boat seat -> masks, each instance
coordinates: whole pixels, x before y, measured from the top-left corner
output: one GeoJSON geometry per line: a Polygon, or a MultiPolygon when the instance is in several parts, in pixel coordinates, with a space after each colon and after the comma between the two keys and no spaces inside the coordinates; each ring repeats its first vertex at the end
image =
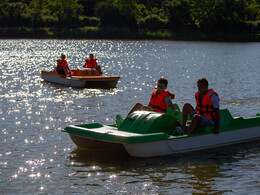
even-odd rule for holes
{"type": "MultiPolygon", "coordinates": [[[[174,105],[179,112],[177,116],[175,115],[174,111],[170,108],[167,109],[166,113],[170,115],[175,117],[178,121],[181,121],[182,115],[182,113],[178,105],[176,104],[174,104],[174,105]]],[[[191,119],[189,115],[188,117],[188,121],[192,120],[191,119]]]]}
{"type": "Polygon", "coordinates": [[[229,110],[225,109],[220,109],[220,117],[221,119],[220,126],[226,126],[230,124],[233,120],[234,119],[230,113],[229,110]]]}
{"type": "Polygon", "coordinates": [[[74,70],[72,70],[73,74],[73,76],[86,76],[86,74],[80,70],[78,69],[74,70]]]}
{"type": "MultiPolygon", "coordinates": [[[[220,132],[222,128],[223,130],[223,127],[228,127],[235,122],[236,123],[240,123],[243,118],[241,117],[235,120],[234,119],[230,113],[229,110],[225,109],[220,109],[220,116],[221,120],[220,125],[220,132]]],[[[212,133],[215,127],[213,126],[210,126],[206,127],[196,127],[196,130],[195,128],[194,133],[212,133]]]]}

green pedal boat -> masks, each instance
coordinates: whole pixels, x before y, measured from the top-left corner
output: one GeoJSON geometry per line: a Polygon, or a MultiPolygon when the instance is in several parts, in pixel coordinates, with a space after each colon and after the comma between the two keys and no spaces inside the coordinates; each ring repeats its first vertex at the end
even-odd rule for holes
{"type": "MultiPolygon", "coordinates": [[[[139,157],[150,157],[175,154],[180,153],[195,151],[211,148],[247,142],[260,139],[260,113],[256,117],[248,118],[241,118],[243,117],[233,118],[227,109],[220,110],[221,118],[220,133],[216,135],[213,132],[214,127],[196,128],[191,135],[178,135],[176,125],[176,121],[181,119],[181,112],[176,117],[169,108],[166,114],[147,111],[137,111],[127,116],[119,126],[115,125],[103,125],[98,123],[77,125],[71,125],[65,128],[63,131],[68,133],[75,144],[79,147],[94,149],[106,148],[111,147],[112,150],[115,146],[124,147],[130,156],[139,157]]],[[[177,105],[175,106],[179,109],[177,105]]]]}

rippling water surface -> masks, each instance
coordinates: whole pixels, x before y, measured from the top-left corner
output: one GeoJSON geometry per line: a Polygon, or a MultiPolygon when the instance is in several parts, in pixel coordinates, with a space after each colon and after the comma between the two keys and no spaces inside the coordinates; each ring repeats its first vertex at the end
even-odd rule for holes
{"type": "Polygon", "coordinates": [[[104,124],[113,124],[116,114],[124,116],[137,101],[147,105],[159,77],[164,76],[169,80],[168,89],[176,94],[175,103],[181,106],[186,102],[190,102],[195,105],[194,96],[196,89],[196,80],[200,77],[206,77],[209,81],[210,87],[219,93],[222,108],[228,108],[234,116],[251,117],[260,112],[260,43],[217,43],[195,42],[147,41],[72,40],[0,40],[0,118],[1,122],[0,131],[0,194],[26,194],[30,193],[39,194],[45,193],[56,194],[71,193],[80,194],[102,194],[106,193],[119,194],[129,193],[162,194],[200,193],[217,194],[260,194],[260,143],[256,142],[252,143],[200,152],[165,157],[149,158],[131,158],[123,151],[86,151],[77,149],[67,134],[59,131],[68,125],[97,122],[104,124]],[[82,66],[89,52],[93,52],[102,68],[103,73],[107,75],[120,75],[122,78],[118,84],[118,88],[109,90],[85,89],[74,89],[43,82],[40,76],[40,70],[52,70],[55,65],[55,61],[63,51],[66,55],[70,68],[78,68],[82,66]]]}

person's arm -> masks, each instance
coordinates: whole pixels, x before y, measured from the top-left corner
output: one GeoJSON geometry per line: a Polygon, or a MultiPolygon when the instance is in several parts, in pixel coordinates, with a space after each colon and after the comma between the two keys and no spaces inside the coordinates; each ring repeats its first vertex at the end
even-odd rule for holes
{"type": "Polygon", "coordinates": [[[219,108],[214,108],[214,110],[216,114],[215,127],[214,132],[215,134],[219,134],[220,124],[220,113],[219,108]]]}
{"type": "Polygon", "coordinates": [[[68,70],[69,72],[70,70],[70,69],[66,60],[65,61],[66,66],[68,70]]]}
{"type": "Polygon", "coordinates": [[[170,97],[171,96],[167,95],[164,100],[164,103],[168,106],[174,111],[175,115],[178,115],[179,112],[178,111],[172,102],[170,97]]]}
{"type": "Polygon", "coordinates": [[[214,110],[216,115],[215,124],[215,126],[214,133],[217,134],[219,133],[220,125],[220,116],[219,103],[219,99],[217,95],[213,94],[211,97],[211,102],[212,100],[214,110]]]}
{"type": "Polygon", "coordinates": [[[151,108],[151,105],[152,95],[149,102],[150,103],[146,106],[149,107],[151,108]]]}
{"type": "Polygon", "coordinates": [[[169,106],[175,113],[175,115],[178,115],[179,112],[176,108],[172,102],[169,102],[169,106]]]}

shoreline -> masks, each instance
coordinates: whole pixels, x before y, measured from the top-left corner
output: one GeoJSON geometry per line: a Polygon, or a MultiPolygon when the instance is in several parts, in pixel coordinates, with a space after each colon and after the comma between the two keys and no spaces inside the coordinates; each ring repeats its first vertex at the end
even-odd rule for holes
{"type": "Polygon", "coordinates": [[[0,39],[99,39],[130,40],[154,40],[189,41],[202,41],[225,42],[260,42],[260,33],[256,34],[245,32],[234,32],[230,33],[222,32],[213,32],[187,31],[182,31],[172,32],[166,29],[162,29],[155,31],[145,31],[143,28],[139,31],[130,31],[125,28],[107,28],[89,27],[73,29],[35,28],[20,27],[18,28],[0,28],[0,39]]]}

